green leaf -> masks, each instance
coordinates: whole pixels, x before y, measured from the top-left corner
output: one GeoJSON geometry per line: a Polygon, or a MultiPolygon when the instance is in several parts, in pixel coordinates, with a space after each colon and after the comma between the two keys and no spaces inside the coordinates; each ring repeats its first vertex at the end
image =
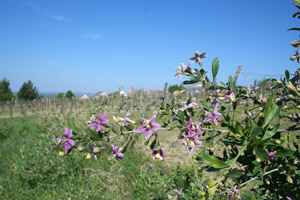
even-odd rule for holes
{"type": "Polygon", "coordinates": [[[112,124],[112,131],[115,133],[119,133],[120,131],[118,125],[117,127],[114,123],[110,123],[112,124]]]}
{"type": "Polygon", "coordinates": [[[184,119],[184,115],[183,111],[179,110],[178,109],[178,113],[177,113],[179,118],[181,122],[182,122],[186,121],[184,119]]]}
{"type": "Polygon", "coordinates": [[[140,110],[140,117],[142,118],[146,118],[146,115],[144,110],[140,110]]]}
{"type": "Polygon", "coordinates": [[[270,108],[270,110],[269,110],[265,112],[264,111],[265,117],[265,119],[263,127],[265,128],[272,120],[280,114],[282,105],[282,102],[278,102],[278,106],[273,99],[274,99],[274,95],[272,95],[272,96],[268,98],[267,104],[266,107],[270,107],[268,109],[270,108]]]}
{"type": "Polygon", "coordinates": [[[256,147],[255,150],[256,154],[258,157],[259,158],[262,160],[269,160],[269,157],[266,151],[262,148],[260,148],[256,147]]]}
{"type": "Polygon", "coordinates": [[[295,30],[300,31],[300,28],[291,28],[286,31],[288,31],[295,30]]]}
{"type": "Polygon", "coordinates": [[[200,157],[200,158],[215,168],[225,168],[229,166],[224,162],[213,156],[208,155],[204,155],[202,154],[198,156],[200,157]]]}
{"type": "Polygon", "coordinates": [[[237,170],[233,170],[231,169],[228,174],[229,177],[234,178],[238,178],[243,175],[242,174],[241,172],[237,170]]]}
{"type": "Polygon", "coordinates": [[[204,88],[206,89],[204,90],[209,90],[211,86],[210,82],[209,84],[208,82],[207,84],[205,84],[204,88]]]}
{"type": "Polygon", "coordinates": [[[291,150],[283,149],[279,149],[278,151],[277,149],[277,153],[273,156],[276,157],[284,157],[293,156],[293,155],[295,152],[291,150]]]}
{"type": "Polygon", "coordinates": [[[235,82],[232,76],[230,74],[228,81],[228,82],[230,89],[236,93],[237,92],[237,88],[236,87],[235,82]]]}
{"type": "Polygon", "coordinates": [[[242,136],[244,136],[241,124],[240,122],[236,121],[235,127],[236,131],[236,133],[242,136]]]}
{"type": "Polygon", "coordinates": [[[96,130],[89,129],[88,132],[89,135],[91,139],[96,141],[100,141],[104,139],[104,137],[101,137],[98,132],[94,131],[96,130]]]}
{"type": "Polygon", "coordinates": [[[174,125],[178,127],[179,126],[181,126],[181,124],[178,120],[174,120],[173,123],[174,125]]]}
{"type": "Polygon", "coordinates": [[[74,118],[67,117],[67,123],[68,129],[72,129],[73,133],[79,133],[80,131],[81,130],[77,128],[74,121],[74,118]]]}
{"type": "Polygon", "coordinates": [[[193,84],[199,81],[196,80],[198,79],[192,79],[188,81],[183,81],[183,84],[186,85],[193,84]]]}
{"type": "Polygon", "coordinates": [[[213,81],[214,81],[219,69],[219,62],[218,58],[216,58],[213,60],[212,67],[213,81]]]}
{"type": "Polygon", "coordinates": [[[135,127],[131,124],[127,124],[129,125],[126,125],[126,127],[128,131],[132,131],[134,128],[135,127]]]}
{"type": "Polygon", "coordinates": [[[290,72],[287,70],[285,70],[285,75],[288,82],[290,79],[290,72]]]}
{"type": "Polygon", "coordinates": [[[250,141],[251,140],[262,133],[263,129],[263,128],[259,126],[255,126],[255,128],[254,128],[250,137],[250,141]]]}
{"type": "Polygon", "coordinates": [[[279,128],[280,123],[278,121],[275,126],[272,130],[267,130],[262,139],[263,140],[269,139],[270,138],[274,136],[277,132],[277,131],[279,128]]]}
{"type": "Polygon", "coordinates": [[[202,100],[201,103],[208,111],[212,112],[212,108],[210,107],[210,103],[206,101],[202,100]]]}
{"type": "Polygon", "coordinates": [[[257,179],[253,181],[253,183],[259,186],[264,184],[263,180],[259,180],[257,179]]]}

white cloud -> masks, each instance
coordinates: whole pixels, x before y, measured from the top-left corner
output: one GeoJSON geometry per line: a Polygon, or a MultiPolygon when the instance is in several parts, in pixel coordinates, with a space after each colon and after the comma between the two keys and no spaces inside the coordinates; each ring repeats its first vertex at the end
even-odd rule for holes
{"type": "Polygon", "coordinates": [[[60,14],[55,14],[47,10],[42,8],[36,3],[32,1],[26,1],[28,0],[22,2],[22,4],[27,6],[39,13],[43,15],[51,18],[57,21],[65,21],[67,20],[66,17],[60,14]]]}
{"type": "Polygon", "coordinates": [[[53,16],[52,17],[52,18],[58,21],[66,21],[66,17],[62,15],[55,15],[53,16]]]}
{"type": "Polygon", "coordinates": [[[92,39],[96,40],[100,38],[100,34],[89,32],[86,33],[82,35],[83,38],[92,39]]]}

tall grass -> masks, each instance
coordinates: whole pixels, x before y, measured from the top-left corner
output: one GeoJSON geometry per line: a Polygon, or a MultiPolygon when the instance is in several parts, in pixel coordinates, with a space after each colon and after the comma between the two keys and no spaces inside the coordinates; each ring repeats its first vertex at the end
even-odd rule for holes
{"type": "MultiPolygon", "coordinates": [[[[190,167],[169,167],[161,162],[155,162],[151,158],[147,158],[135,148],[130,148],[126,152],[123,160],[107,159],[112,153],[110,148],[98,155],[98,160],[86,159],[86,154],[83,154],[74,149],[69,155],[61,157],[57,153],[64,148],[55,144],[55,138],[62,135],[63,125],[56,121],[48,121],[32,117],[25,118],[0,119],[0,199],[113,199],[166,199],[170,195],[174,197],[179,189],[183,187],[184,189],[194,180],[193,171],[190,167]]],[[[193,191],[185,191],[187,199],[193,196],[193,191]]]]}

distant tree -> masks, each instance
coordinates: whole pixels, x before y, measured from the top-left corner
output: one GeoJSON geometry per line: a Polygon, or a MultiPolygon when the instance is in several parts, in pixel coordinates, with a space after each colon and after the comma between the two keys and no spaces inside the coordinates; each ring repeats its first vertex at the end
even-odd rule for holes
{"type": "Polygon", "coordinates": [[[72,99],[75,95],[71,92],[73,91],[68,90],[65,95],[65,99],[66,98],[72,99]]]}
{"type": "Polygon", "coordinates": [[[31,80],[27,81],[29,82],[24,82],[18,93],[18,95],[17,93],[19,99],[30,100],[36,99],[40,97],[39,96],[37,89],[33,84],[31,80]]]}
{"type": "Polygon", "coordinates": [[[56,95],[56,99],[60,99],[64,98],[64,93],[61,92],[56,95]]]}
{"type": "Polygon", "coordinates": [[[3,79],[0,83],[0,100],[3,101],[10,100],[14,98],[14,97],[9,86],[10,85],[9,81],[5,78],[3,78],[3,79]]]}
{"type": "Polygon", "coordinates": [[[170,85],[168,89],[168,92],[173,93],[175,91],[179,91],[185,89],[185,86],[184,88],[183,84],[178,85],[176,84],[172,85],[170,85]]]}

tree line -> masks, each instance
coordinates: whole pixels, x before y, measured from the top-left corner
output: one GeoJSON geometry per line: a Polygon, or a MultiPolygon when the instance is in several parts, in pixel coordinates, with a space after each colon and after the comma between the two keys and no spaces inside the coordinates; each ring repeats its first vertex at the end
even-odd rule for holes
{"type": "MultiPolygon", "coordinates": [[[[3,78],[1,82],[0,80],[0,101],[8,101],[13,99],[30,100],[38,99],[42,97],[38,92],[38,90],[36,86],[35,87],[33,83],[31,80],[27,80],[29,81],[23,83],[23,84],[16,95],[13,94],[10,87],[10,81],[5,78],[3,78]]],[[[55,97],[58,98],[68,98],[70,99],[76,96],[69,90],[65,93],[67,94],[61,93],[57,93],[59,94],[55,97]]]]}

